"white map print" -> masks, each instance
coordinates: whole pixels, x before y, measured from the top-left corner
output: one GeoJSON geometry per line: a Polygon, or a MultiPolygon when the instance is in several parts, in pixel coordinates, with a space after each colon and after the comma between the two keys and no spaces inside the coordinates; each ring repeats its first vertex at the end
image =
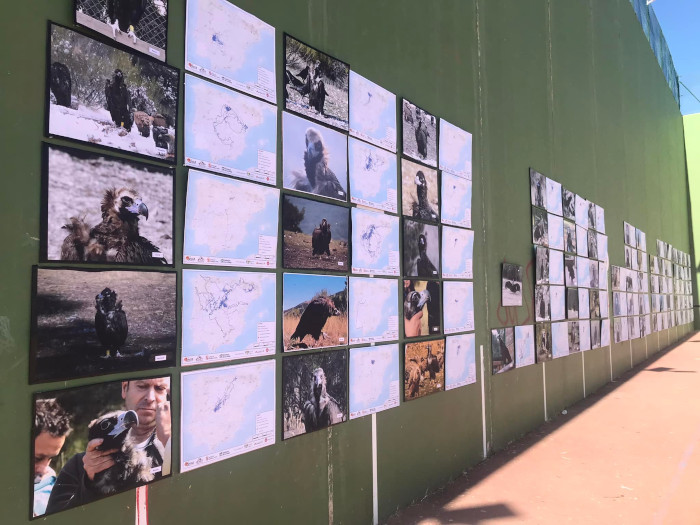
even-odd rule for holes
{"type": "Polygon", "coordinates": [[[444,281],[443,287],[444,333],[450,333],[474,330],[473,283],[460,281],[444,281]]]}
{"type": "Polygon", "coordinates": [[[474,232],[470,230],[445,226],[442,233],[442,278],[462,278],[469,279],[473,278],[472,270],[473,264],[473,252],[474,232]]]}
{"type": "Polygon", "coordinates": [[[446,382],[445,389],[449,390],[476,382],[475,345],[475,334],[464,334],[456,336],[450,336],[446,338],[446,349],[445,364],[446,382]]]}
{"type": "Polygon", "coordinates": [[[349,285],[350,301],[349,317],[350,321],[350,344],[384,341],[398,339],[398,306],[397,301],[399,294],[398,281],[393,279],[356,278],[351,276],[349,285]]]}
{"type": "Polygon", "coordinates": [[[472,176],[472,134],[440,118],[440,136],[439,147],[440,169],[451,174],[471,180],[472,176]]]}
{"type": "Polygon", "coordinates": [[[181,471],[184,472],[252,450],[273,444],[275,440],[275,360],[266,360],[247,364],[183,373],[181,381],[182,400],[181,413],[182,430],[181,437],[181,471]]]}
{"type": "Polygon", "coordinates": [[[399,269],[399,218],[394,216],[353,208],[351,213],[353,229],[352,237],[353,255],[353,273],[392,275],[398,275],[399,269]]]}
{"type": "Polygon", "coordinates": [[[515,337],[516,367],[521,367],[531,365],[535,363],[534,325],[515,326],[515,337]]]}
{"type": "Polygon", "coordinates": [[[442,200],[441,219],[444,224],[469,228],[471,227],[472,185],[471,181],[445,172],[442,173],[442,200]]]}
{"type": "Polygon", "coordinates": [[[350,97],[349,130],[350,134],[374,144],[385,148],[395,153],[396,149],[396,96],[392,93],[351,70],[349,87],[350,97]]]}
{"type": "Polygon", "coordinates": [[[273,27],[225,0],[188,0],[185,54],[185,68],[189,70],[265,99],[276,104],[275,77],[275,31],[273,27]]]}
{"type": "Polygon", "coordinates": [[[396,213],[397,207],[397,195],[396,156],[386,151],[351,137],[348,142],[350,186],[352,195],[351,201],[361,205],[388,211],[396,213]]]}
{"type": "Polygon", "coordinates": [[[188,365],[273,354],[276,346],[276,325],[275,321],[276,303],[276,278],[275,274],[240,272],[183,270],[182,365],[188,365]]]}
{"type": "Polygon", "coordinates": [[[400,394],[399,383],[399,351],[398,344],[369,347],[354,348],[350,350],[350,391],[350,419],[352,419],[398,406],[400,394]]]}
{"type": "Polygon", "coordinates": [[[277,116],[275,107],[253,98],[200,79],[191,75],[186,75],[185,84],[185,165],[204,168],[221,173],[258,181],[273,185],[276,183],[276,156],[277,116]]]}
{"type": "Polygon", "coordinates": [[[276,263],[279,193],[277,189],[209,174],[191,169],[189,173],[185,222],[184,263],[209,265],[274,267],[276,263]]]}

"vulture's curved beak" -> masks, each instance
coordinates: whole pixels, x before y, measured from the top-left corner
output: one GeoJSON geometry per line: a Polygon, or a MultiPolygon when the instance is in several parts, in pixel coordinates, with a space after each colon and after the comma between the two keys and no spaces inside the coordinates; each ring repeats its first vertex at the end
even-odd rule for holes
{"type": "Polygon", "coordinates": [[[132,206],[125,208],[132,213],[144,216],[147,221],[148,219],[148,209],[145,203],[140,200],[135,200],[132,206]]]}

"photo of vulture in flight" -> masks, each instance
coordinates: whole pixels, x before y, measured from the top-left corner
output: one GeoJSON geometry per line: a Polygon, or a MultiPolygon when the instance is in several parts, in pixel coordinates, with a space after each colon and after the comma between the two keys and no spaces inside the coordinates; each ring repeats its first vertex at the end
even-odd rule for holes
{"type": "Polygon", "coordinates": [[[138,25],[146,9],[147,0],[107,0],[107,12],[109,20],[109,24],[112,29],[112,36],[116,41],[117,31],[127,34],[132,40],[135,45],[137,40],[134,28],[138,25]]]}
{"type": "Polygon", "coordinates": [[[106,79],[105,84],[105,96],[107,107],[113,122],[118,127],[122,127],[130,132],[133,124],[133,117],[131,103],[131,97],[124,80],[124,73],[119,69],[115,69],[111,79],[106,79]]]}
{"type": "Polygon", "coordinates": [[[285,113],[283,117],[283,157],[284,187],[290,189],[345,201],[347,200],[347,137],[339,132],[313,124],[307,120],[285,113]]]}
{"type": "Polygon", "coordinates": [[[335,306],[332,299],[327,296],[319,296],[310,302],[302,314],[298,324],[294,332],[291,336],[291,340],[298,340],[300,344],[307,335],[311,335],[312,338],[317,341],[322,337],[327,339],[327,334],[322,331],[328,319],[333,316],[339,316],[340,312],[335,306]]]}
{"type": "Polygon", "coordinates": [[[64,239],[61,249],[61,260],[68,261],[128,263],[150,265],[168,265],[167,261],[162,256],[159,248],[139,233],[139,220],[142,215],[147,221],[149,214],[148,208],[134,189],[126,188],[112,188],[105,191],[101,205],[102,221],[92,228],[80,217],[71,217],[69,223],[62,227],[70,233],[64,239]]]}
{"type": "Polygon", "coordinates": [[[128,326],[126,314],[122,309],[122,302],[117,299],[117,293],[109,288],[104,288],[95,298],[95,329],[99,340],[106,353],[104,357],[120,357],[119,350],[125,343],[128,333],[128,326]]]}

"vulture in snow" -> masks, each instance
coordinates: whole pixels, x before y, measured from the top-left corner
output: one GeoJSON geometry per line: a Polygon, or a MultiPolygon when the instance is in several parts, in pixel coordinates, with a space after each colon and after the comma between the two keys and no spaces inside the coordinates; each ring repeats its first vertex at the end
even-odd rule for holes
{"type": "Polygon", "coordinates": [[[117,31],[127,34],[132,39],[135,45],[137,39],[134,32],[134,28],[140,21],[146,9],[147,0],[107,0],[107,12],[109,19],[109,24],[112,28],[113,38],[116,38],[117,31]]]}
{"type": "Polygon", "coordinates": [[[119,69],[115,69],[111,80],[108,78],[105,83],[105,95],[107,108],[114,123],[118,127],[122,127],[128,131],[131,131],[133,119],[131,104],[131,96],[125,84],[123,72],[119,69]]]}
{"type": "Polygon", "coordinates": [[[324,428],[344,420],[343,414],[337,401],[327,393],[327,382],[324,370],[321,368],[316,368],[312,373],[310,398],[304,402],[302,418],[305,426],[306,433],[324,428]]]}
{"type": "Polygon", "coordinates": [[[103,262],[132,263],[148,265],[164,265],[168,263],[160,254],[160,249],[147,239],[139,234],[139,215],[148,219],[148,208],[135,190],[126,188],[116,189],[112,188],[105,192],[101,205],[102,221],[91,229],[81,218],[72,217],[69,223],[63,226],[69,233],[63,242],[61,250],[61,260],[68,261],[103,262]]]}
{"type": "Polygon", "coordinates": [[[412,213],[413,217],[428,221],[438,222],[439,218],[437,212],[433,210],[428,199],[428,185],[424,174],[422,171],[418,171],[415,178],[416,191],[418,202],[412,202],[412,213]]]}
{"type": "Polygon", "coordinates": [[[330,250],[329,246],[331,241],[331,227],[326,218],[323,218],[319,227],[315,228],[312,233],[312,255],[323,255],[324,253],[330,256],[330,250]]]}
{"type": "Polygon", "coordinates": [[[297,339],[300,343],[308,335],[312,336],[314,340],[318,341],[321,336],[326,337],[322,330],[330,316],[340,316],[340,312],[335,306],[332,299],[327,296],[321,296],[312,300],[307,306],[304,311],[294,332],[291,336],[291,340],[297,339]]]}
{"type": "Polygon", "coordinates": [[[102,346],[106,352],[106,357],[110,357],[113,350],[118,357],[120,349],[125,342],[128,334],[128,327],[126,314],[122,309],[122,302],[117,299],[117,293],[109,288],[104,288],[95,298],[95,305],[96,309],[95,318],[95,327],[98,338],[102,346]]]}
{"type": "Polygon", "coordinates": [[[56,100],[56,104],[71,108],[72,81],[69,68],[65,64],[58,62],[52,62],[50,70],[50,89],[56,100]]]}
{"type": "Polygon", "coordinates": [[[306,149],[304,153],[304,159],[305,173],[293,172],[294,181],[292,185],[292,189],[316,194],[337,199],[346,200],[346,193],[328,164],[329,154],[325,147],[322,135],[315,128],[308,128],[305,137],[306,149]]]}

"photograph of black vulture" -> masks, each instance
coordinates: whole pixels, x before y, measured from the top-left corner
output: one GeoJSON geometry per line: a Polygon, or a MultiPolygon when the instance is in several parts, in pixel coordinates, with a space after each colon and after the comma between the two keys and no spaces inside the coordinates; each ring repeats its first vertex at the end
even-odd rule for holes
{"type": "Polygon", "coordinates": [[[170,396],[171,375],[155,377],[140,377],[125,381],[114,381],[73,388],[35,393],[33,399],[32,434],[34,467],[32,515],[38,517],[66,510],[170,476],[171,472],[164,460],[164,450],[171,438],[169,431],[171,425],[170,396]],[[93,457],[105,451],[112,451],[104,457],[114,462],[95,473],[92,481],[86,476],[83,461],[89,453],[93,457]],[[52,477],[55,481],[52,489],[36,491],[37,479],[47,483],[52,477]],[[55,455],[52,459],[43,457],[49,449],[55,455]]]}
{"type": "Polygon", "coordinates": [[[176,343],[176,272],[89,270],[35,267],[30,350],[30,383],[78,378],[111,373],[171,366],[175,365],[176,343]]]}
{"type": "Polygon", "coordinates": [[[436,278],[439,276],[440,260],[439,230],[438,226],[403,218],[403,275],[414,277],[436,278]]]}
{"type": "Polygon", "coordinates": [[[47,84],[47,134],[145,156],[175,164],[176,155],[176,132],[179,89],[179,71],[156,60],[122,50],[59,25],[49,24],[49,34],[47,84]]]}
{"type": "Polygon", "coordinates": [[[339,200],[347,201],[348,176],[347,163],[347,136],[339,132],[289,113],[283,113],[283,184],[284,188],[339,200]]]}
{"type": "Polygon", "coordinates": [[[289,269],[316,269],[348,272],[350,248],[348,240],[350,215],[350,209],[309,199],[284,195],[282,203],[283,253],[283,267],[289,269]]]}
{"type": "Polygon", "coordinates": [[[335,351],[316,353],[287,357],[283,358],[282,369],[283,390],[282,395],[283,427],[283,440],[289,438],[322,429],[348,420],[347,350],[342,349],[335,351]]]}
{"type": "Polygon", "coordinates": [[[491,330],[492,369],[492,374],[502,373],[515,367],[515,336],[513,327],[495,329],[491,330]]]}
{"type": "Polygon", "coordinates": [[[438,188],[438,174],[437,170],[429,168],[402,158],[401,164],[402,176],[402,211],[403,215],[431,222],[438,223],[440,219],[439,213],[440,207],[438,188]]]}
{"type": "Polygon", "coordinates": [[[437,167],[437,117],[431,114],[407,100],[403,99],[402,104],[403,154],[405,155],[433,167],[437,167]]]}
{"type": "Polygon", "coordinates": [[[523,267],[515,264],[503,263],[502,266],[502,306],[522,306],[523,267]]]}
{"type": "Polygon", "coordinates": [[[173,212],[174,170],[75,149],[44,144],[44,163],[42,233],[41,239],[42,260],[164,266],[173,264],[173,212]]]}
{"type": "Polygon", "coordinates": [[[75,19],[76,23],[99,33],[118,43],[162,61],[166,61],[168,9],[168,0],[75,0],[75,19]]]}
{"type": "Polygon", "coordinates": [[[347,131],[349,126],[349,76],[350,68],[348,64],[326,54],[286,34],[284,38],[285,53],[284,60],[284,109],[298,113],[328,125],[347,131]]]}
{"type": "Polygon", "coordinates": [[[441,312],[442,304],[440,282],[434,281],[403,279],[403,300],[404,334],[406,338],[439,334],[441,326],[441,312]]]}
{"type": "Polygon", "coordinates": [[[445,339],[436,339],[427,341],[404,344],[404,400],[407,401],[445,390],[445,339]]]}
{"type": "Polygon", "coordinates": [[[293,351],[314,348],[321,348],[348,345],[348,284],[347,277],[341,276],[285,273],[283,277],[283,351],[293,351]]]}
{"type": "Polygon", "coordinates": [[[536,361],[538,363],[552,360],[553,357],[552,352],[552,342],[551,323],[536,323],[535,328],[536,361]]]}

